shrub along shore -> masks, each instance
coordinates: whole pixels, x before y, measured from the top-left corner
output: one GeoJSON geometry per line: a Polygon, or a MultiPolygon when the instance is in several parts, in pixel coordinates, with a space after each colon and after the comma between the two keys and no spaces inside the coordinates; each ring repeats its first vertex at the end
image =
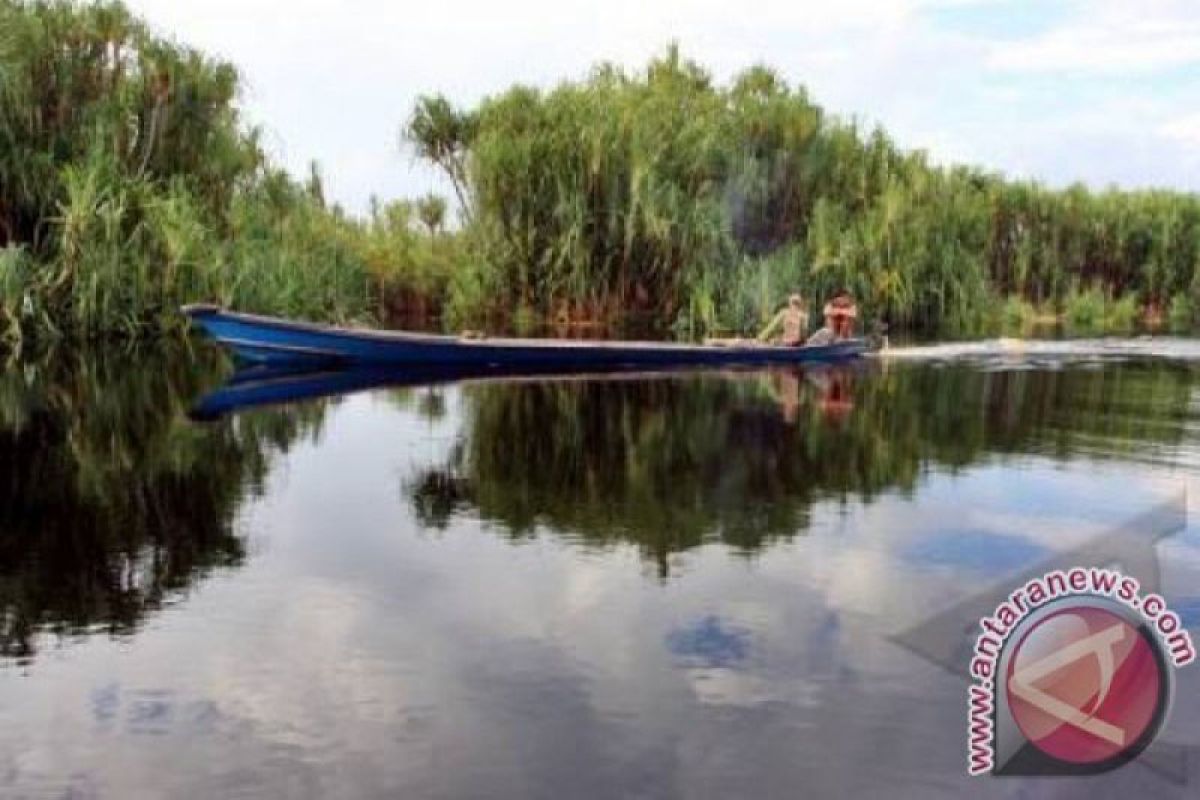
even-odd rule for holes
{"type": "Polygon", "coordinates": [[[1189,330],[1200,307],[1200,197],[1176,191],[1057,190],[973,168],[934,166],[924,152],[901,150],[882,132],[833,117],[767,67],[751,67],[724,86],[672,47],[639,72],[601,64],[585,78],[545,90],[518,86],[464,110],[437,95],[420,98],[402,128],[407,144],[443,171],[454,193],[454,216],[438,196],[373,204],[366,215],[354,216],[326,201],[319,169],[299,180],[271,164],[237,106],[239,75],[234,67],[155,34],[120,4],[0,0],[0,331],[5,339],[145,337],[183,329],[177,305],[202,299],[249,311],[334,321],[378,322],[394,311],[478,328],[528,319],[617,322],[637,316],[673,326],[679,335],[753,330],[791,290],[820,298],[841,285],[856,293],[865,315],[928,332],[968,333],[1054,318],[1078,330],[1126,329],[1143,320],[1189,330]]]}
{"type": "Polygon", "coordinates": [[[239,75],[233,66],[156,35],[119,3],[28,2],[0,0],[0,332],[8,342],[52,338],[140,338],[183,329],[180,304],[206,300],[245,310],[333,321],[376,321],[393,302],[421,309],[431,299],[441,296],[457,255],[455,238],[444,233],[445,201],[436,197],[374,205],[365,218],[355,218],[326,202],[318,167],[300,181],[268,162],[256,131],[242,122],[237,105],[239,75]]]}

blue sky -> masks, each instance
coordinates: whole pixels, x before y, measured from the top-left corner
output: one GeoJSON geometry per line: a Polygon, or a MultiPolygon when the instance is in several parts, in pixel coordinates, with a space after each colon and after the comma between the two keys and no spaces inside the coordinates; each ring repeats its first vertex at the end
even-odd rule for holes
{"type": "Polygon", "coordinates": [[[926,149],[936,162],[966,162],[1062,186],[1077,180],[1096,186],[1161,186],[1200,191],[1200,19],[1195,0],[829,0],[767,3],[759,0],[611,0],[597,4],[575,0],[459,0],[448,2],[213,0],[191,4],[170,0],[131,0],[130,5],[160,31],[234,61],[244,71],[246,116],[265,130],[268,146],[281,161],[300,174],[312,158],[324,166],[329,194],[352,210],[362,210],[373,192],[384,199],[444,189],[433,173],[399,148],[398,130],[417,95],[438,90],[466,105],[519,81],[543,86],[583,74],[600,59],[639,67],[672,40],[724,80],[749,64],[769,63],[833,113],[881,124],[904,146],[926,149]]]}

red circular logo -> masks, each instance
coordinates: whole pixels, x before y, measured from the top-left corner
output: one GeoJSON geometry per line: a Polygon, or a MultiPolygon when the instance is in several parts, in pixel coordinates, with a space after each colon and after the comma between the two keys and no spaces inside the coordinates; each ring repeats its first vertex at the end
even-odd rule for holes
{"type": "Polygon", "coordinates": [[[1011,714],[1027,741],[1050,757],[1072,764],[1097,764],[1145,747],[1148,730],[1159,721],[1166,702],[1167,687],[1154,642],[1143,628],[1102,607],[1076,606],[1047,615],[1023,635],[1009,661],[1005,685],[1011,714]]]}

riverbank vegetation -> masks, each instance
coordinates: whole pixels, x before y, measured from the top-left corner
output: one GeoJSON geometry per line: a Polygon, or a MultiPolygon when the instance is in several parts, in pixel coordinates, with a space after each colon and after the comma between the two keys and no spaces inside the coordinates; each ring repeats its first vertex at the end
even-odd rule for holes
{"type": "Polygon", "coordinates": [[[274,166],[239,113],[236,68],[153,33],[119,3],[0,0],[0,327],[9,342],[33,336],[138,337],[183,327],[176,306],[201,299],[252,311],[324,320],[377,322],[394,314],[442,319],[445,326],[489,327],[518,319],[611,322],[646,318],[685,334],[753,331],[785,295],[798,289],[818,301],[840,285],[857,294],[865,316],[907,328],[966,333],[1048,319],[1064,321],[1074,330],[1119,328],[1143,318],[1184,330],[1194,325],[1200,304],[1200,198],[1170,191],[1056,190],[968,167],[939,167],[923,152],[900,149],[884,132],[834,117],[767,67],[751,67],[724,86],[672,47],[640,72],[601,64],[586,77],[547,90],[518,86],[464,109],[439,96],[420,97],[402,128],[409,147],[443,171],[456,201],[452,209],[439,197],[373,203],[368,213],[354,216],[327,202],[318,168],[299,179],[274,166]]]}
{"type": "Polygon", "coordinates": [[[419,229],[416,203],[381,204],[367,219],[355,219],[327,203],[316,166],[306,180],[297,180],[270,163],[254,130],[243,123],[237,108],[239,77],[235,67],[153,34],[119,3],[0,2],[0,327],[8,342],[37,337],[137,337],[183,326],[177,306],[200,299],[267,313],[331,320],[373,319],[389,298],[413,288],[432,297],[442,290],[429,276],[451,249],[433,246],[441,222],[419,229]]]}
{"type": "Polygon", "coordinates": [[[1029,306],[1032,318],[1063,318],[1076,329],[1123,325],[1142,310],[1187,326],[1200,286],[1200,200],[1192,195],[1162,191],[1090,191],[1078,185],[1061,192],[968,167],[937,167],[924,152],[901,150],[880,130],[870,131],[831,116],[768,68],[752,67],[723,87],[673,48],[639,73],[601,65],[585,80],[542,91],[520,86],[467,110],[456,110],[440,97],[420,101],[408,128],[420,151],[444,168],[465,197],[468,221],[487,256],[473,262],[484,273],[455,276],[484,287],[498,305],[531,305],[548,314],[565,307],[586,316],[626,314],[633,309],[676,321],[689,330],[747,330],[765,320],[779,299],[795,288],[817,298],[846,285],[860,298],[866,313],[906,327],[968,331],[1012,316],[1002,311],[1029,306]]]}

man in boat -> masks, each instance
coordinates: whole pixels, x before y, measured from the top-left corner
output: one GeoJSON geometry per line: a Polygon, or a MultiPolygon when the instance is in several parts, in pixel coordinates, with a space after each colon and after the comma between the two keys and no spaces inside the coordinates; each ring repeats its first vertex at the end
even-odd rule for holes
{"type": "Polygon", "coordinates": [[[852,338],[857,317],[857,306],[849,292],[844,288],[836,291],[824,309],[824,314],[833,331],[835,340],[852,338]]]}
{"type": "Polygon", "coordinates": [[[808,329],[808,314],[805,301],[800,294],[792,294],[789,298],[787,306],[779,311],[757,338],[761,341],[775,341],[786,346],[798,346],[804,343],[806,333],[808,329]],[[776,339],[776,331],[782,331],[776,339]]]}
{"type": "Polygon", "coordinates": [[[854,337],[854,325],[857,318],[857,307],[850,293],[844,289],[838,289],[824,306],[823,313],[825,320],[825,325],[808,339],[806,345],[826,345],[840,340],[854,337]]]}

